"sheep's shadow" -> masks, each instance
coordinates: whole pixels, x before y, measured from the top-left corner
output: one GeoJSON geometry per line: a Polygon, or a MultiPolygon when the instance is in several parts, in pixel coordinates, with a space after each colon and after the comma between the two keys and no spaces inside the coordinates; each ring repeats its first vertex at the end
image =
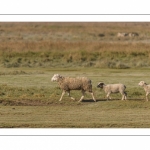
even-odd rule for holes
{"type": "MultiPolygon", "coordinates": [[[[145,101],[145,99],[139,99],[141,98],[136,99],[132,99],[130,98],[126,100],[124,100],[113,98],[115,99],[108,99],[110,100],[104,99],[96,99],[96,102],[106,101],[106,102],[117,101],[115,100],[120,101],[145,101]]],[[[85,99],[81,101],[85,103],[91,102],[95,102],[93,99],[85,99]]]]}
{"type": "MultiPolygon", "coordinates": [[[[94,102],[95,104],[95,101],[92,99],[85,99],[81,101],[84,102],[94,102]]],[[[106,101],[106,99],[96,99],[96,102],[103,101],[106,101]]]]}

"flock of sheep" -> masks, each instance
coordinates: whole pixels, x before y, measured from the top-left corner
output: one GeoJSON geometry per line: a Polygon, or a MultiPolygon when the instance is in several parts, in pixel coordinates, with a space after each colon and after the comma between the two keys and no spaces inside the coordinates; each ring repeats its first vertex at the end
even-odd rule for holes
{"type": "MultiPolygon", "coordinates": [[[[71,98],[70,91],[73,90],[81,90],[82,94],[82,95],[79,101],[80,103],[83,100],[85,92],[87,91],[88,92],[91,94],[93,100],[96,102],[96,100],[93,93],[92,88],[92,84],[91,80],[86,77],[79,77],[75,78],[69,77],[64,77],[58,74],[54,74],[54,75],[51,79],[51,81],[57,81],[60,87],[63,91],[61,96],[59,100],[60,102],[67,91],[69,97],[74,100],[76,99],[72,97],[71,98]]],[[[106,84],[102,82],[99,82],[97,86],[98,88],[102,88],[105,92],[107,95],[106,94],[107,100],[110,99],[111,99],[110,96],[111,93],[119,93],[122,95],[122,99],[120,100],[126,100],[127,98],[127,93],[125,92],[126,86],[120,83],[118,84],[106,84]]],[[[146,93],[146,101],[148,101],[148,96],[150,92],[150,85],[146,84],[144,81],[140,81],[138,85],[144,88],[144,89],[146,93]]]]}
{"type": "Polygon", "coordinates": [[[129,36],[130,37],[134,37],[139,36],[139,34],[135,32],[126,33],[122,32],[118,32],[120,33],[117,33],[117,37],[125,37],[129,36]]]}

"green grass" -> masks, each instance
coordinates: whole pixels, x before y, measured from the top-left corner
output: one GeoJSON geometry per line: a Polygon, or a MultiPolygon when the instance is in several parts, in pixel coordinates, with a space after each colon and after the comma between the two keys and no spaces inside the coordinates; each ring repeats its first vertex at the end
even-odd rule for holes
{"type": "Polygon", "coordinates": [[[42,106],[0,106],[0,114],[1,118],[0,123],[0,127],[11,128],[24,128],[28,127],[37,128],[150,128],[149,116],[150,118],[150,104],[145,102],[137,101],[111,101],[113,102],[105,101],[100,101],[96,103],[92,102],[82,102],[82,104],[72,103],[68,104],[60,103],[54,104],[56,105],[42,106]]]}
{"type": "MultiPolygon", "coordinates": [[[[0,123],[0,127],[5,128],[24,128],[28,127],[35,128],[100,128],[145,128],[150,127],[149,115],[150,113],[150,103],[145,101],[145,93],[143,89],[137,85],[139,81],[144,79],[148,84],[149,80],[149,70],[145,69],[95,69],[84,68],[80,69],[64,69],[62,70],[58,68],[54,69],[39,68],[35,69],[25,68],[21,68],[23,74],[20,74],[21,71],[13,69],[5,69],[2,74],[0,78],[0,84],[1,82],[0,91],[0,114],[1,118],[0,123]],[[66,94],[63,98],[61,102],[58,101],[61,95],[61,91],[58,87],[57,82],[51,82],[51,78],[55,72],[65,76],[85,76],[89,77],[92,81],[93,85],[93,90],[95,94],[97,100],[96,104],[91,98],[91,95],[87,93],[83,102],[79,103],[70,99],[66,94]],[[128,100],[126,101],[121,101],[121,94],[111,94],[112,100],[106,101],[104,92],[96,87],[99,81],[102,81],[106,83],[123,83],[127,86],[128,100]],[[13,72],[18,72],[14,75],[13,72]]],[[[78,101],[81,96],[81,91],[71,91],[72,96],[74,96],[78,101]]]]}
{"type": "MultiPolygon", "coordinates": [[[[99,89],[96,87],[98,83],[98,82],[102,81],[106,83],[106,84],[113,83],[122,83],[126,85],[127,87],[126,91],[128,92],[128,97],[129,99],[140,98],[144,98],[144,92],[142,88],[138,86],[139,81],[144,80],[148,83],[149,79],[149,70],[147,69],[120,69],[122,70],[114,69],[92,69],[88,68],[72,69],[62,69],[62,70],[58,68],[54,69],[47,69],[41,68],[33,69],[27,69],[21,68],[21,71],[13,69],[5,69],[5,71],[1,72],[1,76],[0,80],[1,84],[0,88],[1,90],[0,95],[1,95],[0,99],[9,99],[9,97],[14,99],[29,98],[37,98],[41,100],[46,99],[44,100],[54,97],[54,100],[59,99],[60,93],[61,95],[61,91],[59,88],[57,83],[53,82],[51,82],[51,77],[56,73],[62,74],[64,76],[70,76],[74,77],[79,76],[86,76],[91,79],[93,84],[93,88],[97,97],[100,97],[100,95],[105,95],[103,91],[104,90],[99,89]]],[[[77,95],[78,100],[81,94],[81,93],[77,91],[73,91],[72,94],[76,93],[77,95]]],[[[115,98],[116,98],[116,95],[120,98],[119,94],[115,94],[111,96],[115,98]]],[[[91,95],[87,93],[87,96],[91,95]]]]}

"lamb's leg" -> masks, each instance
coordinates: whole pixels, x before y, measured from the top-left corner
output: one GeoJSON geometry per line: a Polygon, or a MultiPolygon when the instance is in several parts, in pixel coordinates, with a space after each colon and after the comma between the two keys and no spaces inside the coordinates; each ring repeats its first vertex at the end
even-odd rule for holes
{"type": "Polygon", "coordinates": [[[71,97],[70,92],[69,90],[68,92],[68,96],[73,100],[75,100],[75,98],[71,97]]]}
{"type": "Polygon", "coordinates": [[[94,96],[93,92],[91,92],[92,97],[95,102],[96,102],[96,100],[94,96]]]}
{"type": "Polygon", "coordinates": [[[85,91],[82,90],[82,95],[79,101],[77,102],[81,102],[83,100],[85,91]]]}
{"type": "Polygon", "coordinates": [[[122,98],[121,100],[126,100],[126,97],[127,93],[125,92],[121,92],[122,98]]]}
{"type": "Polygon", "coordinates": [[[124,100],[124,94],[125,93],[121,92],[120,93],[122,97],[121,100],[124,100]]]}
{"type": "Polygon", "coordinates": [[[128,93],[124,92],[125,96],[124,95],[126,101],[127,98],[127,94],[128,93]]]}
{"type": "Polygon", "coordinates": [[[108,101],[108,99],[111,99],[110,94],[111,93],[107,93],[106,97],[108,101]]]}
{"type": "Polygon", "coordinates": [[[64,96],[65,92],[66,91],[63,91],[60,99],[58,100],[61,101],[63,96],[64,96]]]}

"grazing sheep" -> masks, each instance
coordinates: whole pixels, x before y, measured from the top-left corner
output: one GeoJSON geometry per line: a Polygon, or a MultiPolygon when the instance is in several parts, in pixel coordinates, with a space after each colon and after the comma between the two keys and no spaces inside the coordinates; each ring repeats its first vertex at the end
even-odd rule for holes
{"type": "Polygon", "coordinates": [[[129,32],[129,37],[132,37],[139,36],[139,34],[135,32],[131,32],[130,34],[129,32]]]}
{"type": "Polygon", "coordinates": [[[138,85],[144,88],[144,89],[146,93],[146,101],[148,101],[148,96],[150,92],[150,83],[149,85],[143,81],[140,81],[138,85]]]}
{"type": "Polygon", "coordinates": [[[117,33],[117,37],[124,37],[128,36],[128,33],[119,33],[121,32],[117,33]]]}
{"type": "Polygon", "coordinates": [[[125,92],[126,86],[122,84],[107,84],[107,85],[102,82],[99,82],[97,86],[99,88],[105,89],[104,90],[107,95],[106,98],[107,96],[107,100],[110,99],[111,99],[110,94],[113,93],[119,93],[120,92],[122,96],[122,100],[126,99],[124,100],[126,100],[127,93],[125,92]]]}
{"type": "Polygon", "coordinates": [[[94,101],[96,102],[96,98],[95,100],[92,90],[92,85],[91,80],[85,77],[80,77],[74,78],[68,77],[64,77],[58,74],[54,74],[54,75],[51,80],[51,81],[55,81],[58,82],[60,87],[63,91],[59,101],[61,101],[63,96],[64,96],[65,92],[68,92],[68,96],[70,96],[71,98],[71,99],[75,100],[75,98],[71,97],[70,95],[70,91],[73,90],[80,90],[82,91],[82,95],[79,101],[79,102],[83,100],[84,96],[84,94],[86,91],[90,92],[94,101]]]}

